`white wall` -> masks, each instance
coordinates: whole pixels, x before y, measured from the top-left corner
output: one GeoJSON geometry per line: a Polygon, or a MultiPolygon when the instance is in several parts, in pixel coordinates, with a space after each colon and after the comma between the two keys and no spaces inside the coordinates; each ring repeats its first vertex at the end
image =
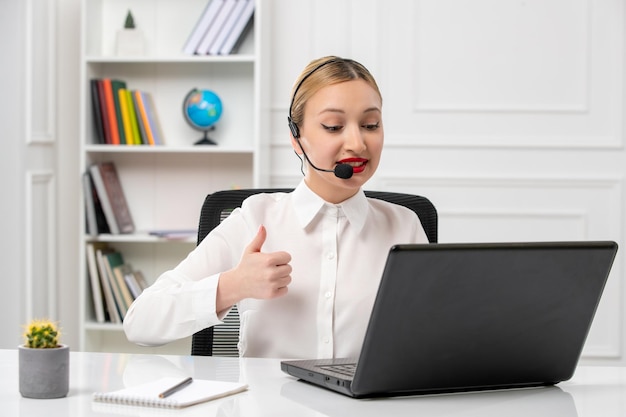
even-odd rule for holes
{"type": "Polygon", "coordinates": [[[2,150],[0,154],[0,189],[3,195],[4,204],[0,204],[0,264],[2,268],[0,299],[0,348],[15,348],[19,342],[21,314],[18,301],[22,293],[21,279],[23,275],[22,260],[23,249],[21,245],[23,219],[21,210],[23,197],[20,173],[22,168],[22,140],[23,136],[22,125],[23,82],[22,69],[23,55],[22,51],[24,39],[20,34],[19,25],[22,12],[18,1],[1,0],[0,5],[0,54],[3,58],[0,67],[0,78],[3,82],[2,94],[0,94],[0,126],[2,126],[2,150]]]}
{"type": "Polygon", "coordinates": [[[29,318],[48,317],[59,320],[64,333],[63,341],[73,346],[78,346],[78,296],[77,292],[78,214],[78,126],[76,118],[78,111],[78,63],[79,41],[78,0],[1,0],[0,5],[0,76],[4,83],[0,100],[0,124],[3,130],[0,158],[0,180],[4,201],[0,208],[0,262],[2,266],[2,290],[0,294],[0,348],[14,348],[21,340],[22,326],[29,318]]]}
{"type": "Polygon", "coordinates": [[[56,266],[58,273],[58,316],[64,328],[64,340],[72,346],[78,346],[80,338],[78,331],[79,321],[79,291],[78,279],[80,272],[76,258],[79,251],[79,227],[76,221],[81,204],[79,171],[79,124],[77,118],[79,112],[79,85],[80,29],[80,0],[57,0],[56,34],[58,39],[55,66],[56,81],[59,93],[56,99],[56,111],[58,151],[56,155],[56,174],[58,178],[57,205],[58,209],[57,228],[59,246],[57,247],[58,259],[56,266]]]}

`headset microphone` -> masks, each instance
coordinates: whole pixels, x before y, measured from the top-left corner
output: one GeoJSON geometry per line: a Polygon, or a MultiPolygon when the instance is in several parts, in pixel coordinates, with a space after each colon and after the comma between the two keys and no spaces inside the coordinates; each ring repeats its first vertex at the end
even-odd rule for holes
{"type": "Polygon", "coordinates": [[[348,164],[344,163],[340,164],[338,164],[334,169],[334,174],[339,178],[344,179],[348,179],[352,177],[353,175],[354,170],[352,166],[348,164]]]}
{"type": "Polygon", "coordinates": [[[337,177],[343,179],[350,179],[353,175],[353,168],[350,164],[344,163],[337,164],[333,170],[319,168],[313,164],[304,151],[300,143],[299,139],[296,139],[304,157],[307,161],[311,167],[318,171],[325,172],[332,172],[337,177]]]}

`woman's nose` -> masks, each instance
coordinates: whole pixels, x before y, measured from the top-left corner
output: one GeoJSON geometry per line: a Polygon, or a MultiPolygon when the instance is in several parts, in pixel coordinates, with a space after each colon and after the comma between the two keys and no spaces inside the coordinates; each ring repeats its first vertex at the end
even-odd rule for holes
{"type": "Polygon", "coordinates": [[[358,153],[364,151],[367,147],[365,142],[364,137],[359,127],[355,127],[347,130],[346,135],[344,147],[348,150],[358,153]]]}

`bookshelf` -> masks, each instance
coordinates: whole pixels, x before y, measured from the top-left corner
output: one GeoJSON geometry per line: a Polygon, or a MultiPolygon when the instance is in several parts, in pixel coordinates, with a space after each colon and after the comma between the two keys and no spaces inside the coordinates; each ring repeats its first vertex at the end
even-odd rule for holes
{"type": "MultiPolygon", "coordinates": [[[[215,56],[191,56],[183,54],[182,48],[209,0],[82,0],[82,43],[80,86],[80,176],[92,163],[114,161],[137,231],[128,235],[109,235],[87,236],[85,225],[81,227],[79,279],[81,313],[80,328],[80,350],[89,351],[189,353],[190,341],[184,340],[159,348],[140,348],[126,341],[121,325],[96,322],[86,263],[86,243],[94,241],[105,242],[123,254],[126,261],[143,272],[148,282],[153,282],[161,272],[176,265],[195,245],[195,238],[169,240],[148,235],[151,229],[196,229],[201,205],[206,195],[216,190],[237,187],[256,187],[263,183],[261,176],[261,153],[265,127],[261,120],[261,99],[263,92],[261,57],[261,2],[257,1],[252,28],[235,54],[215,56]],[[151,92],[164,134],[165,144],[160,146],[138,145],[97,145],[89,82],[92,78],[116,78],[126,81],[128,88],[151,92]],[[223,114],[211,136],[219,145],[193,146],[194,142],[202,136],[202,132],[192,129],[185,121],[182,112],[182,103],[187,93],[194,88],[211,89],[219,95],[224,106],[223,114]],[[132,12],[138,30],[142,32],[146,44],[142,56],[115,56],[116,33],[123,25],[128,9],[132,12]]],[[[84,217],[84,202],[81,194],[81,213],[84,217]]]]}

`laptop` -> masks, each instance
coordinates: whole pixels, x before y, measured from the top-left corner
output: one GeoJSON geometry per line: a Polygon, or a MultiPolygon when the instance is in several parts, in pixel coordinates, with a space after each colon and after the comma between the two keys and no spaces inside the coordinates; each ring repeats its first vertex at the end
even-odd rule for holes
{"type": "Polygon", "coordinates": [[[410,244],[396,245],[390,248],[359,358],[281,361],[281,370],[294,377],[352,397],[398,396],[553,385],[572,378],[617,251],[617,243],[610,241],[578,241],[572,242],[437,244],[410,244]]]}

